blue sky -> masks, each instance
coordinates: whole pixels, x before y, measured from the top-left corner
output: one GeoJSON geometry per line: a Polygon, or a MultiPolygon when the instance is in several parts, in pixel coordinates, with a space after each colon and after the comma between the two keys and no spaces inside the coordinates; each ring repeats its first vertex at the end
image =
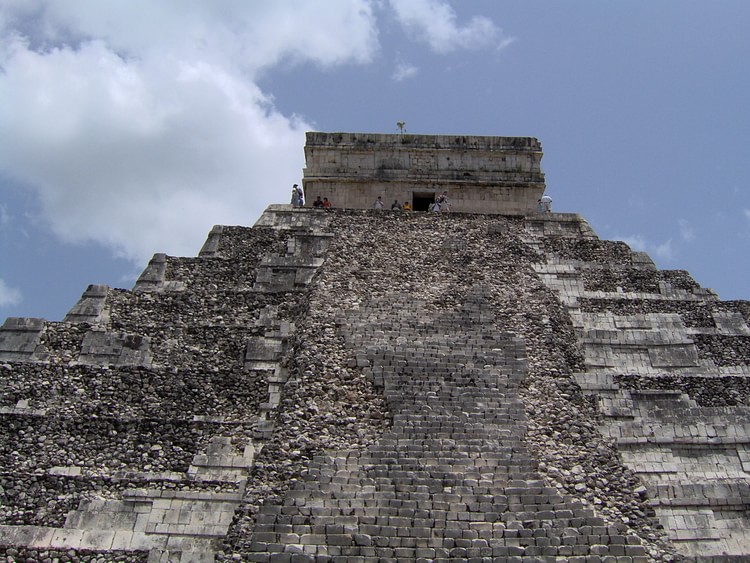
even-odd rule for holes
{"type": "Polygon", "coordinates": [[[750,153],[750,2],[743,0],[514,1],[376,0],[161,1],[133,0],[0,0],[0,315],[61,319],[91,282],[129,289],[154,252],[194,257],[213,224],[251,225],[269,203],[287,202],[290,185],[302,178],[304,131],[397,132],[396,121],[404,121],[409,133],[532,136],[542,141],[547,188],[555,210],[581,213],[602,238],[622,240],[650,254],[660,268],[686,270],[725,299],[750,299],[750,204],[746,179],[750,153]]]}

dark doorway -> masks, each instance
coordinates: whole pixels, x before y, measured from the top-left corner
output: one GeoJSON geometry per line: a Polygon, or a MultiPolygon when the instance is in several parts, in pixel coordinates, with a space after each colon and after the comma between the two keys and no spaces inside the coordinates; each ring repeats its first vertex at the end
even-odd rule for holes
{"type": "Polygon", "coordinates": [[[430,207],[435,200],[435,193],[413,193],[413,211],[428,211],[430,207]]]}

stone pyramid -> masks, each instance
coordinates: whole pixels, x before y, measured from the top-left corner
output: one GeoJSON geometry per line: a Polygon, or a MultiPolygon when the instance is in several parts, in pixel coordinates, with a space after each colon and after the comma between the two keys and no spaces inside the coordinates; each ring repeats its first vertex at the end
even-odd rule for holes
{"type": "Polygon", "coordinates": [[[498,215],[339,209],[330,212],[272,204],[253,227],[215,226],[196,259],[155,255],[131,291],[91,285],[61,323],[27,318],[8,318],[0,331],[0,549],[6,561],[554,561],[631,563],[662,560],[745,561],[750,555],[749,302],[725,302],[681,271],[659,271],[646,254],[631,251],[624,243],[600,240],[580,215],[556,213],[498,215]]]}

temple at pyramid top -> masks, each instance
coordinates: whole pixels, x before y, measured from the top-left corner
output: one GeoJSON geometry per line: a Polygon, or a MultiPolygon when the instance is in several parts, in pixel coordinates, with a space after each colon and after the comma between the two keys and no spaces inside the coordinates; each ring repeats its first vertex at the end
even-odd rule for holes
{"type": "Polygon", "coordinates": [[[335,207],[368,209],[379,195],[388,207],[396,200],[401,204],[408,202],[415,211],[426,210],[439,194],[448,191],[452,211],[468,213],[513,214],[533,213],[545,189],[544,175],[541,170],[542,144],[534,137],[477,136],[307,132],[303,184],[308,206],[318,197],[327,198],[335,207]]]}

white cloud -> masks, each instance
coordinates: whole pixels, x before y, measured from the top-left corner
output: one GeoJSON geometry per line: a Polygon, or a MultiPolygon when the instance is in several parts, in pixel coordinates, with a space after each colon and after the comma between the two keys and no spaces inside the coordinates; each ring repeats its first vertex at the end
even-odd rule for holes
{"type": "Polygon", "coordinates": [[[620,240],[626,243],[632,250],[645,252],[647,249],[647,244],[644,237],[641,235],[632,235],[627,237],[621,237],[617,236],[613,237],[613,240],[620,240]]]}
{"type": "Polygon", "coordinates": [[[499,51],[504,49],[513,43],[517,39],[514,37],[503,37],[495,49],[499,51]]]}
{"type": "Polygon", "coordinates": [[[392,77],[395,81],[400,82],[407,79],[414,77],[418,72],[419,68],[404,61],[400,56],[397,57],[396,66],[392,77]]]}
{"type": "Polygon", "coordinates": [[[675,253],[671,239],[659,244],[648,241],[643,235],[636,234],[624,237],[614,235],[613,240],[620,240],[626,243],[632,250],[636,251],[645,252],[653,257],[660,258],[669,261],[675,260],[675,253]]]}
{"type": "Polygon", "coordinates": [[[743,209],[743,212],[745,216],[749,221],[750,219],[750,209],[743,209]]]}
{"type": "Polygon", "coordinates": [[[16,0],[3,3],[0,14],[0,172],[34,189],[41,204],[41,217],[59,237],[68,242],[97,241],[114,249],[117,254],[142,262],[155,251],[194,256],[212,224],[250,224],[269,202],[286,201],[289,185],[298,180],[303,167],[304,132],[312,127],[295,116],[284,116],[273,107],[272,98],[254,83],[259,72],[283,61],[309,62],[323,66],[369,62],[379,47],[372,7],[366,0],[329,0],[322,9],[319,3],[306,1],[248,3],[243,1],[201,2],[128,0],[61,2],[16,0]]]}
{"type": "Polygon", "coordinates": [[[657,257],[670,261],[674,260],[675,256],[674,250],[672,246],[672,240],[670,239],[663,243],[656,245],[653,251],[657,257]]]}
{"type": "Polygon", "coordinates": [[[397,18],[407,31],[413,32],[418,40],[426,42],[432,50],[438,53],[446,53],[461,49],[474,49],[494,46],[501,50],[512,42],[513,38],[505,37],[502,31],[488,18],[481,16],[474,16],[464,27],[457,24],[457,15],[451,6],[440,0],[389,0],[397,18]]]}
{"type": "MultiPolygon", "coordinates": [[[[194,255],[213,224],[250,224],[270,202],[286,201],[290,184],[298,181],[303,168],[304,132],[313,126],[293,115],[282,115],[274,106],[272,93],[262,91],[257,83],[262,74],[277,65],[311,64],[323,67],[370,63],[380,51],[375,10],[382,0],[287,0],[283,2],[149,0],[79,0],[73,3],[48,0],[4,0],[0,5],[0,173],[34,192],[41,206],[37,220],[45,224],[64,242],[98,242],[141,265],[155,251],[178,255],[194,255]]],[[[507,40],[489,19],[477,16],[461,27],[449,5],[435,0],[392,1],[397,18],[440,54],[456,49],[502,45],[507,40]]],[[[417,67],[399,59],[392,79],[404,81],[418,73],[417,67]]]]}
{"type": "Polygon", "coordinates": [[[286,189],[302,168],[301,145],[306,124],[277,114],[257,87],[214,65],[184,62],[172,68],[163,68],[158,62],[128,63],[99,42],[85,43],[77,50],[63,47],[41,55],[20,47],[5,63],[6,74],[0,81],[0,129],[13,134],[14,143],[3,143],[0,165],[8,174],[37,189],[43,215],[55,233],[69,243],[90,240],[107,243],[129,259],[144,260],[154,251],[154,240],[163,241],[166,252],[193,255],[213,222],[247,223],[253,219],[253,206],[272,198],[275,189],[286,189]]]}
{"type": "Polygon", "coordinates": [[[223,0],[212,2],[187,2],[183,0],[161,0],[155,3],[148,0],[81,0],[71,3],[64,3],[53,0],[6,0],[4,12],[0,14],[0,24],[15,28],[41,50],[50,45],[66,44],[75,46],[90,39],[100,39],[114,51],[132,58],[199,59],[219,64],[232,63],[251,71],[273,66],[286,57],[328,65],[351,61],[369,62],[378,47],[377,30],[370,0],[326,0],[325,5],[309,0],[286,0],[282,2],[247,2],[243,0],[223,0]]]}
{"type": "Polygon", "coordinates": [[[6,204],[0,204],[0,228],[4,228],[10,225],[11,220],[11,216],[8,211],[6,204]]]}
{"type": "Polygon", "coordinates": [[[22,298],[21,292],[19,290],[9,287],[4,280],[0,279],[0,307],[15,305],[19,304],[21,302],[22,298]]]}
{"type": "Polygon", "coordinates": [[[682,239],[687,242],[692,242],[695,238],[695,234],[691,226],[688,221],[684,219],[680,219],[678,222],[680,230],[680,235],[682,239]]]}
{"type": "Polygon", "coordinates": [[[646,201],[639,195],[631,195],[627,197],[627,202],[629,206],[637,209],[641,209],[646,207],[646,201]]]}

